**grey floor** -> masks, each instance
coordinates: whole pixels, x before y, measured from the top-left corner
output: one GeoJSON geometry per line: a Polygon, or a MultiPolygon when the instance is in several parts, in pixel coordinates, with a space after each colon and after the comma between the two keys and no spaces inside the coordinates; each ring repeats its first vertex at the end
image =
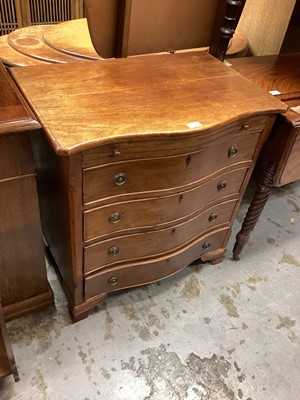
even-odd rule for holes
{"type": "Polygon", "coordinates": [[[276,190],[266,207],[262,218],[243,253],[240,262],[231,261],[231,251],[235,235],[247,207],[247,201],[243,201],[228,248],[228,254],[223,263],[216,266],[208,264],[191,266],[174,276],[161,282],[110,296],[106,303],[96,308],[89,318],[76,324],[71,324],[64,295],[53,271],[49,266],[49,278],[56,296],[56,307],[9,323],[8,327],[21,379],[16,385],[11,377],[0,380],[0,399],[39,400],[185,400],[240,400],[300,400],[300,184],[296,183],[276,190]]]}

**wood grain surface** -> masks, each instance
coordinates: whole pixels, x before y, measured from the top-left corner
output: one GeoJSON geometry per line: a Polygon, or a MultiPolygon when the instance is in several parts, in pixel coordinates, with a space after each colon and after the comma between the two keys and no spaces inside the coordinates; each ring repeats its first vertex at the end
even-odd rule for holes
{"type": "Polygon", "coordinates": [[[106,206],[94,208],[84,213],[85,229],[83,238],[87,241],[104,236],[108,237],[113,235],[116,236],[121,234],[135,232],[138,230],[153,230],[162,228],[171,224],[186,219],[205,206],[211,205],[226,198],[237,197],[247,169],[241,168],[220,175],[198,187],[188,190],[184,188],[180,191],[174,194],[165,196],[161,192],[160,197],[147,197],[143,199],[110,204],[106,206]],[[113,224],[109,222],[109,216],[117,211],[121,216],[120,222],[113,224]],[[227,185],[223,191],[218,191],[217,187],[220,181],[226,181],[227,185]]]}
{"type": "Polygon", "coordinates": [[[260,87],[269,91],[277,90],[282,93],[281,99],[285,100],[284,95],[289,93],[300,92],[300,53],[295,54],[287,54],[281,55],[239,58],[230,60],[232,67],[242,75],[260,87]]]}
{"type": "Polygon", "coordinates": [[[41,122],[55,151],[59,154],[69,154],[120,138],[142,137],[184,133],[188,135],[218,127],[242,117],[267,113],[284,112],[286,107],[261,89],[256,87],[233,70],[228,68],[208,54],[201,52],[194,52],[184,54],[132,57],[124,59],[108,60],[97,63],[93,62],[81,64],[51,65],[18,69],[14,67],[12,74],[41,122]],[[188,128],[187,124],[197,121],[201,126],[195,129],[188,128]]]}
{"type": "Polygon", "coordinates": [[[101,292],[102,294],[128,287],[132,287],[152,282],[169,276],[177,272],[186,266],[206,252],[221,248],[225,240],[226,235],[228,231],[228,227],[214,231],[212,234],[207,234],[202,236],[178,251],[165,256],[135,263],[121,264],[120,266],[110,267],[85,277],[85,300],[89,299],[95,296],[101,292]],[[209,249],[203,249],[204,242],[210,243],[209,249]],[[112,277],[118,281],[114,284],[110,284],[112,277]]]}
{"type": "Polygon", "coordinates": [[[275,54],[279,53],[293,10],[296,0],[248,0],[243,11],[237,30],[240,31],[246,35],[249,41],[250,49],[251,54],[258,56],[275,54]]]}
{"type": "Polygon", "coordinates": [[[0,294],[6,318],[17,317],[27,312],[38,309],[53,303],[53,295],[49,287],[46,274],[43,239],[40,220],[38,199],[36,187],[35,170],[31,145],[30,132],[34,133],[34,131],[41,126],[33,118],[29,110],[24,107],[20,94],[15,91],[14,85],[4,68],[0,64],[0,221],[0,294]]]}
{"type": "Polygon", "coordinates": [[[18,52],[9,45],[7,41],[8,37],[8,35],[2,35],[4,36],[0,36],[0,59],[6,67],[18,67],[34,65],[42,65],[46,63],[46,61],[44,62],[40,60],[30,57],[18,52]]]}
{"type": "Polygon", "coordinates": [[[47,45],[60,52],[79,57],[83,57],[83,58],[99,60],[100,56],[96,52],[91,41],[87,24],[86,18],[82,18],[69,21],[63,22],[57,25],[52,29],[47,30],[44,34],[44,40],[47,45]]]}
{"type": "Polygon", "coordinates": [[[8,44],[14,49],[18,52],[27,56],[38,59],[42,61],[57,63],[64,63],[81,62],[85,60],[81,57],[78,57],[66,54],[67,53],[56,50],[45,43],[44,39],[44,35],[49,31],[58,29],[58,25],[35,25],[15,30],[10,33],[7,38],[8,44]]]}
{"type": "Polygon", "coordinates": [[[170,227],[164,229],[144,232],[131,235],[120,236],[106,240],[102,240],[98,243],[85,248],[84,257],[84,269],[85,273],[89,273],[94,270],[107,267],[120,262],[127,262],[139,259],[146,259],[150,257],[158,257],[159,255],[178,250],[189,242],[198,237],[199,233],[203,234],[222,225],[228,226],[233,210],[238,199],[238,196],[236,199],[221,203],[210,208],[192,217],[190,216],[188,221],[180,223],[175,223],[170,227]],[[115,254],[110,252],[110,249],[116,249],[115,254]]]}
{"type": "Polygon", "coordinates": [[[0,61],[0,106],[1,110],[0,117],[0,136],[12,132],[23,131],[27,129],[39,129],[40,127],[39,123],[32,117],[32,113],[25,106],[24,101],[14,89],[14,83],[9,77],[2,63],[0,61]]]}

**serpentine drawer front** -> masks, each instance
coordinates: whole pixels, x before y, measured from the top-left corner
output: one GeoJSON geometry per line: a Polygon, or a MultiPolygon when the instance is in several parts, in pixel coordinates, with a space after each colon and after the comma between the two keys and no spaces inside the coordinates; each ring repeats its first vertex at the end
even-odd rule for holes
{"type": "Polygon", "coordinates": [[[117,262],[150,257],[168,252],[175,251],[198,236],[200,232],[205,232],[211,230],[217,226],[226,224],[228,225],[237,200],[230,200],[210,208],[204,212],[199,214],[185,222],[178,224],[173,223],[171,227],[156,231],[140,233],[132,235],[123,236],[103,241],[85,248],[85,272],[87,273],[100,266],[101,268],[117,262]]]}
{"type": "Polygon", "coordinates": [[[88,300],[95,296],[101,291],[101,293],[106,293],[124,288],[146,284],[173,274],[203,255],[209,251],[212,251],[222,247],[228,233],[228,229],[225,229],[216,231],[211,234],[201,237],[182,249],[167,256],[144,262],[123,264],[117,267],[107,268],[90,276],[85,277],[85,299],[88,300]]]}
{"type": "Polygon", "coordinates": [[[39,191],[44,234],[60,273],[74,322],[85,317],[94,306],[105,299],[110,292],[151,282],[171,275],[196,259],[217,263],[223,260],[234,219],[257,157],[278,112],[284,111],[285,106],[206,53],[192,52],[180,54],[132,57],[95,63],[53,65],[12,70],[12,74],[45,130],[33,140],[38,174],[39,191]]]}
{"type": "Polygon", "coordinates": [[[83,191],[85,204],[99,200],[109,198],[112,202],[116,197],[125,198],[133,194],[140,193],[149,193],[163,190],[169,191],[183,187],[187,185],[193,186],[197,184],[206,177],[239,162],[251,162],[254,154],[255,147],[262,129],[247,136],[247,140],[242,132],[227,142],[215,147],[203,148],[202,150],[188,153],[172,157],[155,158],[113,163],[84,170],[84,187],[83,191]]]}
{"type": "Polygon", "coordinates": [[[135,232],[139,230],[154,230],[171,224],[193,216],[196,212],[204,207],[227,198],[234,198],[238,199],[242,184],[248,168],[240,168],[216,177],[205,183],[192,189],[184,190],[174,194],[165,196],[127,201],[100,207],[84,212],[84,240],[89,241],[99,237],[109,236],[135,232]]]}

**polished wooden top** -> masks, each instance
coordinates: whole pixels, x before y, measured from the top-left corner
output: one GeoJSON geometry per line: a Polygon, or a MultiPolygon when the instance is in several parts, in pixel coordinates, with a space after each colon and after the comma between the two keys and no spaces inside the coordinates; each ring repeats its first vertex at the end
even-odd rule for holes
{"type": "Polygon", "coordinates": [[[285,105],[235,72],[203,51],[177,54],[154,55],[107,60],[82,64],[50,65],[41,67],[13,68],[12,74],[44,127],[50,142],[57,153],[65,155],[96,146],[103,143],[118,140],[175,134],[187,135],[221,126],[238,118],[267,113],[285,112],[285,105]],[[194,122],[200,123],[193,129],[187,125],[194,122]]]}
{"type": "Polygon", "coordinates": [[[8,42],[8,35],[3,35],[5,36],[0,36],[0,61],[2,61],[5,65],[9,67],[16,66],[21,66],[19,67],[34,65],[45,65],[46,61],[42,61],[25,55],[19,52],[10,46],[8,42]]]}
{"type": "Polygon", "coordinates": [[[36,25],[18,29],[6,35],[0,37],[0,60],[7,66],[26,66],[43,64],[48,63],[61,63],[84,62],[89,59],[96,60],[101,59],[94,49],[90,38],[87,24],[87,20],[85,18],[64,22],[57,25],[36,25]]]}
{"type": "Polygon", "coordinates": [[[268,91],[276,90],[284,94],[296,92],[300,92],[300,53],[295,54],[286,54],[270,56],[264,56],[241,58],[229,60],[233,68],[244,76],[264,89],[268,91]]]}
{"type": "MultiPolygon", "coordinates": [[[[277,96],[280,100],[285,101],[289,108],[292,107],[300,107],[300,53],[296,53],[294,54],[284,54],[272,56],[264,56],[243,58],[230,60],[233,68],[254,83],[269,91],[277,90],[278,92],[277,96]]],[[[296,127],[300,125],[300,114],[290,110],[285,115],[285,117],[289,123],[296,127]]]]}
{"type": "Polygon", "coordinates": [[[31,115],[28,109],[25,108],[23,103],[16,93],[14,89],[14,85],[1,62],[0,63],[0,137],[5,134],[32,129],[36,129],[41,128],[39,124],[31,115]]]}
{"type": "Polygon", "coordinates": [[[14,49],[18,52],[31,57],[44,61],[58,63],[67,63],[84,61],[83,57],[76,57],[54,49],[46,44],[44,40],[44,36],[49,32],[55,31],[59,25],[35,25],[15,30],[10,33],[7,38],[8,44],[14,49]]]}

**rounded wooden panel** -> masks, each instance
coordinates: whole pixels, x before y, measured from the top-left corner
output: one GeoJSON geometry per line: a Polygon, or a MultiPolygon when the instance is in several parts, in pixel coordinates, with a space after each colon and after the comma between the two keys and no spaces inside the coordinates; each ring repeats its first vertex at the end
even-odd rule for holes
{"type": "Polygon", "coordinates": [[[44,34],[49,31],[55,30],[57,27],[57,25],[52,26],[42,25],[35,25],[15,30],[8,35],[8,44],[14,49],[20,53],[40,60],[45,61],[56,63],[64,63],[77,62],[83,59],[81,58],[75,57],[56,50],[46,44],[44,40],[44,34]]]}
{"type": "Polygon", "coordinates": [[[249,46],[249,43],[246,36],[240,32],[235,31],[233,38],[230,40],[226,54],[226,58],[237,57],[245,57],[247,54],[249,46]]]}
{"type": "Polygon", "coordinates": [[[8,35],[4,35],[6,36],[0,36],[0,59],[6,67],[12,67],[16,66],[18,67],[36,65],[40,65],[47,64],[46,60],[42,61],[35,58],[30,57],[23,54],[11,47],[8,42],[8,35]]]}
{"type": "Polygon", "coordinates": [[[79,19],[63,22],[46,31],[44,34],[44,41],[51,47],[61,52],[84,58],[91,59],[102,59],[96,52],[91,41],[88,28],[87,21],[84,17],[83,19],[79,19]]]}

